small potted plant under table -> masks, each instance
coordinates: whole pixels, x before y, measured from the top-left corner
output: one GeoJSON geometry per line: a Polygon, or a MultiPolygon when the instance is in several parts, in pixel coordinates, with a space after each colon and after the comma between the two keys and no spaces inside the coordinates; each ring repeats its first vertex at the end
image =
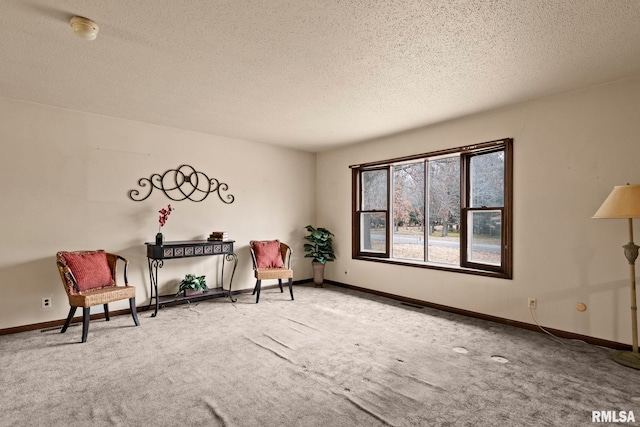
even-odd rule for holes
{"type": "Polygon", "coordinates": [[[206,284],[205,276],[197,276],[193,274],[187,274],[185,277],[179,284],[178,294],[184,294],[184,296],[189,296],[201,294],[209,289],[206,284]]]}

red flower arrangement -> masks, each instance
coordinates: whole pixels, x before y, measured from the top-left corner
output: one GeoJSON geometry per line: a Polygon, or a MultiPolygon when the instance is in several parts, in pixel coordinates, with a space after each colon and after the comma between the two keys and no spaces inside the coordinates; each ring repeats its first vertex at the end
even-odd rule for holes
{"type": "Polygon", "coordinates": [[[172,208],[170,204],[165,208],[167,209],[163,208],[158,212],[160,213],[159,218],[159,234],[161,231],[161,227],[163,227],[166,223],[170,214],[174,209],[175,208],[172,208]]]}

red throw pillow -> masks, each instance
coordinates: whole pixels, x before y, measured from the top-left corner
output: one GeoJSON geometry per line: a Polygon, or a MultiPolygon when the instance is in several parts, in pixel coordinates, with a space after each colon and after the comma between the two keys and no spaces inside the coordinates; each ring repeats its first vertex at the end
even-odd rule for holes
{"type": "Polygon", "coordinates": [[[75,278],[80,292],[114,285],[106,254],[104,250],[100,250],[95,252],[83,253],[63,253],[63,256],[68,267],[69,267],[75,278]]]}
{"type": "Polygon", "coordinates": [[[284,265],[280,250],[280,243],[277,239],[273,241],[254,241],[252,242],[257,264],[257,268],[283,268],[284,265]]]}

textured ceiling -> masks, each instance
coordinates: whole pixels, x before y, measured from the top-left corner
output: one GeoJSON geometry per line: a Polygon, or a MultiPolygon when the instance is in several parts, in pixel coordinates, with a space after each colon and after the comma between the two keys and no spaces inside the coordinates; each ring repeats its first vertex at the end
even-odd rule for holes
{"type": "Polygon", "coordinates": [[[230,1],[122,0],[2,0],[0,7],[0,96],[116,117],[314,151],[365,140],[470,114],[610,81],[640,73],[640,1],[636,0],[292,0],[230,1]],[[74,36],[68,21],[75,14],[95,20],[101,30],[96,41],[88,42],[74,36]]]}

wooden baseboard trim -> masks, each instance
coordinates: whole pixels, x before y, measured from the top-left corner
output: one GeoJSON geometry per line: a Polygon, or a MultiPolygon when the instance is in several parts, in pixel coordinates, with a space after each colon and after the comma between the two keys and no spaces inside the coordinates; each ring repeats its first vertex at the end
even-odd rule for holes
{"type": "MultiPolygon", "coordinates": [[[[40,330],[43,332],[60,328],[64,325],[66,318],[56,320],[31,324],[26,325],[0,329],[0,336],[36,330],[40,330]]],[[[130,309],[121,309],[123,310],[109,311],[110,317],[125,315],[130,315],[131,313],[130,309]]],[[[104,313],[90,314],[90,320],[105,319],[104,313]]],[[[253,289],[245,289],[232,291],[232,295],[235,295],[245,293],[250,293],[254,290],[253,289]]],[[[144,312],[152,309],[155,307],[146,305],[137,307],[137,312],[144,312]]],[[[82,316],[77,316],[72,319],[70,326],[78,323],[82,323],[82,316]]],[[[273,285],[261,286],[262,290],[275,288],[279,287],[278,283],[273,285]]],[[[311,279],[303,280],[293,281],[293,285],[298,285],[309,282],[311,279]]]]}
{"type": "MultiPolygon", "coordinates": [[[[457,308],[406,297],[380,291],[373,290],[330,280],[324,280],[329,284],[381,296],[415,305],[422,306],[484,320],[516,327],[542,333],[537,325],[527,323],[457,308]]],[[[550,328],[544,327],[547,331],[561,338],[580,340],[590,344],[618,350],[631,350],[631,345],[550,328]]],[[[66,319],[57,320],[1,329],[0,336],[36,330],[44,331],[62,327],[66,319]]],[[[130,315],[130,309],[110,311],[110,316],[130,315]]],[[[91,320],[104,319],[104,313],[90,315],[91,320]]],[[[294,286],[309,283],[312,279],[293,281],[294,286]]],[[[231,292],[233,295],[252,292],[251,288],[231,292]]],[[[82,316],[73,318],[71,324],[82,323],[82,316]]],[[[151,308],[147,305],[136,308],[140,312],[144,312],[151,308]]],[[[279,287],[276,285],[263,286],[262,289],[269,289],[279,287]]]]}
{"type": "MultiPolygon", "coordinates": [[[[476,312],[443,305],[374,290],[346,284],[339,282],[325,279],[325,283],[376,295],[408,303],[414,305],[427,307],[439,310],[462,315],[511,326],[538,332],[543,333],[537,325],[508,319],[476,312]]],[[[590,344],[618,350],[632,350],[631,345],[569,332],[551,328],[543,327],[549,332],[558,337],[566,339],[580,340],[590,344]]]]}

